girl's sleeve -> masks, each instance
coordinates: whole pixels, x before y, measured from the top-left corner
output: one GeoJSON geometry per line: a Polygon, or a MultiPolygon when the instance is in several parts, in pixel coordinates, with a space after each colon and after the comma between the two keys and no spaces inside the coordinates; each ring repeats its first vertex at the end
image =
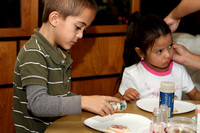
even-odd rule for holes
{"type": "Polygon", "coordinates": [[[77,114],[81,114],[81,96],[79,95],[66,97],[60,96],[51,96],[47,94],[47,89],[45,86],[39,85],[28,85],[27,87],[26,85],[26,90],[28,102],[28,108],[35,116],[40,117],[53,117],[66,115],[77,114]]]}
{"type": "Polygon", "coordinates": [[[190,93],[188,92],[193,91],[191,90],[195,87],[193,82],[190,76],[184,66],[182,66],[182,70],[183,76],[182,75],[183,79],[181,80],[183,80],[182,84],[183,82],[183,91],[186,93],[190,93]]]}
{"type": "Polygon", "coordinates": [[[133,88],[137,90],[136,83],[137,85],[136,81],[135,76],[131,74],[133,73],[127,69],[125,69],[123,75],[121,83],[119,89],[119,93],[122,95],[124,95],[125,91],[129,88],[133,88]]]}

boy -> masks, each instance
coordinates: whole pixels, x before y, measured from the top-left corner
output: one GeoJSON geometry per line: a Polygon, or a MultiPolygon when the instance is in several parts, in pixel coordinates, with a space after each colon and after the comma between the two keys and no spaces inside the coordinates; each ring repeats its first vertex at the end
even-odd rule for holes
{"type": "Polygon", "coordinates": [[[121,102],[119,99],[107,96],[78,96],[72,95],[70,91],[71,85],[71,68],[72,60],[68,51],[83,35],[83,31],[89,26],[95,17],[97,9],[97,6],[94,0],[46,0],[42,19],[43,23],[40,30],[34,30],[34,34],[19,52],[16,62],[14,75],[13,90],[14,105],[13,110],[13,115],[16,132],[44,132],[49,124],[60,116],[74,114],[80,114],[82,109],[104,116],[110,114],[114,114],[114,108],[109,103],[109,101],[121,102]]]}

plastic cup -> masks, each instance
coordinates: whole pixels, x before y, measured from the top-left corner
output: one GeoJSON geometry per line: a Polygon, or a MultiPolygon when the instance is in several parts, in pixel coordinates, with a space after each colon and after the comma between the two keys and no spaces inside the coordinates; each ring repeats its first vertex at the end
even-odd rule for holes
{"type": "Polygon", "coordinates": [[[190,118],[184,117],[174,117],[170,119],[169,118],[169,123],[166,129],[166,132],[169,133],[196,133],[196,121],[190,118]]]}

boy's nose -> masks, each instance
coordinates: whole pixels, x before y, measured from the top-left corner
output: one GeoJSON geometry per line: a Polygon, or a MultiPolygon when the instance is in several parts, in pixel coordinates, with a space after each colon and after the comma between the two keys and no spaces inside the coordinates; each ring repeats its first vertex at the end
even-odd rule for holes
{"type": "Polygon", "coordinates": [[[83,32],[81,31],[79,31],[76,36],[78,39],[79,39],[83,38],[83,32]]]}

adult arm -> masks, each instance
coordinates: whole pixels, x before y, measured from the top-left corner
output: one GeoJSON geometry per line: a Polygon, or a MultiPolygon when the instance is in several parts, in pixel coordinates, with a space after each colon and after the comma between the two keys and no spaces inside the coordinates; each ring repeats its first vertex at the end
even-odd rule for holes
{"type": "Polygon", "coordinates": [[[180,22],[181,18],[191,13],[193,13],[200,10],[200,0],[183,0],[177,5],[178,6],[174,8],[164,20],[165,20],[165,21],[169,26],[172,32],[173,32],[177,29],[180,22]]]}

